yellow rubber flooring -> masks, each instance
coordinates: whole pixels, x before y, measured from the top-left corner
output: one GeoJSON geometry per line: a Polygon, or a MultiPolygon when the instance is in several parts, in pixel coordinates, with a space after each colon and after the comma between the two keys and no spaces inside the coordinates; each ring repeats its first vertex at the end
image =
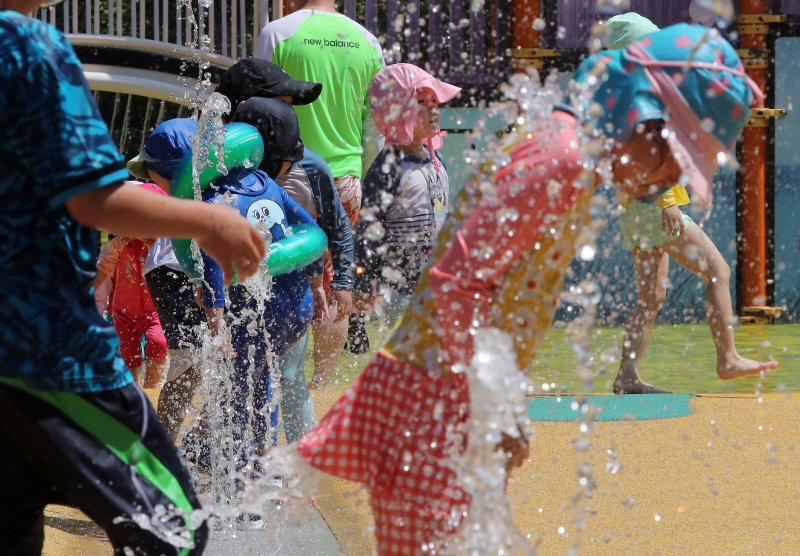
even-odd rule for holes
{"type": "MultiPolygon", "coordinates": [[[[516,524],[540,554],[566,554],[573,546],[581,554],[800,554],[800,395],[774,393],[762,396],[704,396],[691,399],[693,413],[685,417],[646,421],[620,421],[596,423],[584,434],[576,423],[536,422],[530,460],[513,474],[508,493],[516,524]],[[595,488],[587,489],[579,484],[582,473],[595,488]]],[[[315,503],[347,555],[373,554],[372,522],[365,494],[352,483],[326,478],[315,503]]],[[[51,506],[47,512],[45,555],[110,555],[110,547],[103,539],[101,531],[74,510],[51,506]]],[[[314,395],[319,415],[329,408],[341,389],[314,395]]]]}

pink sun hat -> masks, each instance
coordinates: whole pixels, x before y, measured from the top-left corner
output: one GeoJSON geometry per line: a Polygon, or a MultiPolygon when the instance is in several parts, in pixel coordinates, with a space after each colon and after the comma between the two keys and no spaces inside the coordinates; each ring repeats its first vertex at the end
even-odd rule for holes
{"type": "MultiPolygon", "coordinates": [[[[407,145],[412,143],[417,119],[417,93],[419,89],[428,89],[433,91],[440,105],[452,100],[462,89],[444,82],[412,64],[398,63],[386,67],[377,74],[371,83],[369,90],[369,100],[373,120],[380,133],[385,137],[387,145],[407,145]]],[[[437,125],[437,132],[427,139],[429,148],[438,149],[443,145],[442,134],[437,125]]]]}

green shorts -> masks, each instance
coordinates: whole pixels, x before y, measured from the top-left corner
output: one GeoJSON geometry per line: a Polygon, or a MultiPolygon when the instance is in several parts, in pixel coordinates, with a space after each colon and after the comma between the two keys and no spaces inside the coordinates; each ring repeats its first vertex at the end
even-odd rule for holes
{"type": "MultiPolygon", "coordinates": [[[[655,203],[648,203],[635,200],[631,200],[630,204],[622,213],[620,220],[621,229],[623,234],[623,248],[630,251],[635,248],[645,251],[649,251],[655,248],[663,246],[676,239],[680,234],[673,236],[662,230],[662,220],[661,211],[655,203]]],[[[686,230],[694,221],[681,210],[681,215],[686,230]]]]}

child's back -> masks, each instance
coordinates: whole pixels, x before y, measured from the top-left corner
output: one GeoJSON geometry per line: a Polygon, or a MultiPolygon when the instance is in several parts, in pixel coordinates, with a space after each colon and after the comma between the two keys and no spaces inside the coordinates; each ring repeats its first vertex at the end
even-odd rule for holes
{"type": "MultiPolygon", "coordinates": [[[[314,223],[313,219],[270,178],[261,170],[234,170],[227,176],[219,180],[204,194],[204,200],[214,203],[227,203],[233,206],[261,229],[268,229],[274,242],[283,239],[289,226],[304,223],[314,223]]],[[[309,284],[304,271],[300,269],[274,278],[270,297],[265,301],[262,312],[266,328],[276,353],[281,353],[299,338],[311,317],[313,307],[309,284]]],[[[229,288],[231,314],[239,316],[246,307],[256,309],[256,301],[241,284],[229,288]]],[[[218,266],[206,258],[206,278],[209,284],[220,284],[218,266]]],[[[219,304],[217,300],[222,293],[215,288],[214,292],[205,291],[204,298],[206,305],[219,304]]]]}
{"type": "MultiPolygon", "coordinates": [[[[285,355],[288,349],[303,336],[312,316],[313,304],[310,286],[304,269],[274,277],[271,293],[266,299],[260,298],[241,284],[228,287],[229,302],[227,306],[230,330],[230,344],[234,353],[232,379],[233,434],[234,442],[242,464],[247,460],[247,449],[243,444],[251,412],[253,416],[253,437],[259,452],[265,450],[268,435],[266,403],[272,398],[272,372],[276,370],[273,363],[285,355]],[[247,406],[250,380],[253,384],[252,409],[247,406]]],[[[289,226],[296,224],[314,224],[314,219],[263,171],[239,169],[216,181],[203,197],[207,202],[228,204],[234,207],[261,231],[269,230],[273,241],[279,241],[285,237],[289,226]]],[[[220,311],[226,304],[219,266],[204,254],[204,279],[207,286],[203,288],[203,299],[206,310],[220,311]]],[[[277,412],[270,412],[269,417],[272,431],[271,438],[272,444],[276,444],[277,412]]],[[[314,263],[317,276],[322,274],[322,259],[314,263]]]]}

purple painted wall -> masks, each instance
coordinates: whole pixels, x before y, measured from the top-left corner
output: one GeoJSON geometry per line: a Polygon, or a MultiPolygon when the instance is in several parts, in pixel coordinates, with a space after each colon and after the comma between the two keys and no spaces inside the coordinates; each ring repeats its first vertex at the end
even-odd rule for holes
{"type": "Polygon", "coordinates": [[[510,39],[509,16],[509,0],[484,0],[483,9],[477,9],[478,4],[470,0],[342,0],[342,10],[345,15],[359,21],[382,42],[388,63],[407,62],[417,64],[439,77],[461,86],[494,86],[506,79],[510,71],[510,64],[507,53],[510,39]]]}
{"type": "MultiPolygon", "coordinates": [[[[609,14],[598,13],[596,9],[597,0],[559,0],[557,14],[557,25],[563,32],[558,33],[556,48],[586,48],[593,23],[608,18],[609,14]]],[[[691,0],[630,0],[630,10],[649,18],[657,25],[661,27],[684,21],[690,21],[688,8],[691,0]]],[[[799,5],[800,0],[795,0],[799,5]]]]}
{"type": "Polygon", "coordinates": [[[775,3],[779,5],[775,12],[780,13],[787,15],[800,15],[800,0],[781,0],[775,3]]]}

